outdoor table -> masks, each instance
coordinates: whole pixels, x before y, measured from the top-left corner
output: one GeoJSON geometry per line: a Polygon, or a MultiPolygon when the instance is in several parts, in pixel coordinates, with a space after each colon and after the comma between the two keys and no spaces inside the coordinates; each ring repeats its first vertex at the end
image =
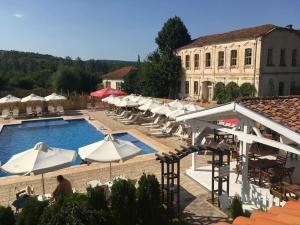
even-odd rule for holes
{"type": "Polygon", "coordinates": [[[37,198],[38,201],[48,201],[52,198],[52,194],[45,194],[43,195],[38,195],[37,198]]]}
{"type": "Polygon", "coordinates": [[[280,165],[276,160],[264,159],[259,159],[257,160],[249,160],[249,167],[260,170],[259,171],[259,185],[261,185],[261,171],[270,169],[280,165]]]}
{"type": "Polygon", "coordinates": [[[293,194],[297,197],[295,198],[298,199],[300,198],[300,185],[298,184],[291,184],[286,182],[282,182],[283,186],[283,190],[284,194],[285,197],[287,193],[293,194]]]}

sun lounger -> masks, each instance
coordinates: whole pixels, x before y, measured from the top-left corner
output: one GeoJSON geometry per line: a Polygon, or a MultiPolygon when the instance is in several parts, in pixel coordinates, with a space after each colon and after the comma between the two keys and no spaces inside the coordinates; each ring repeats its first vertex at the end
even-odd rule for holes
{"type": "Polygon", "coordinates": [[[151,128],[150,131],[153,132],[158,132],[166,129],[170,127],[170,126],[174,127],[172,126],[176,123],[173,121],[167,121],[167,123],[165,123],[162,127],[158,128],[151,128]]]}
{"type": "Polygon", "coordinates": [[[183,129],[183,125],[181,125],[183,124],[179,125],[177,129],[174,133],[173,135],[177,137],[181,137],[183,134],[184,130],[183,129]]]}
{"type": "Polygon", "coordinates": [[[42,114],[42,107],[40,106],[36,106],[36,113],[38,114],[42,114]]]}
{"type": "Polygon", "coordinates": [[[162,137],[171,136],[171,132],[173,128],[171,127],[169,127],[169,128],[161,130],[162,131],[155,132],[151,132],[151,135],[158,137],[162,137]]]}
{"type": "Polygon", "coordinates": [[[10,112],[8,108],[6,108],[2,110],[2,114],[1,117],[5,119],[8,118],[9,118],[10,114],[10,112]]]}
{"type": "Polygon", "coordinates": [[[63,106],[57,106],[57,112],[60,114],[64,114],[64,110],[63,106]]]}
{"type": "Polygon", "coordinates": [[[129,111],[125,111],[119,115],[112,117],[114,119],[118,119],[116,120],[121,119],[125,119],[130,116],[131,112],[129,111]]]}
{"type": "Polygon", "coordinates": [[[146,127],[150,127],[154,125],[157,125],[161,119],[161,116],[158,116],[153,122],[147,123],[142,123],[141,125],[146,127]]]}
{"type": "Polygon", "coordinates": [[[140,117],[140,114],[136,114],[132,120],[124,121],[122,121],[123,124],[128,125],[132,124],[136,124],[140,117]]]}
{"type": "Polygon", "coordinates": [[[32,115],[33,113],[32,107],[31,106],[27,106],[26,109],[26,114],[28,115],[32,115]]]}
{"type": "Polygon", "coordinates": [[[13,117],[16,118],[19,116],[19,109],[17,108],[13,108],[13,117]]]}
{"type": "Polygon", "coordinates": [[[136,114],[129,114],[131,115],[127,118],[122,118],[116,119],[120,122],[121,122],[124,121],[122,122],[132,120],[136,114]]]}
{"type": "Polygon", "coordinates": [[[55,114],[56,112],[56,110],[54,106],[50,105],[49,104],[48,109],[49,113],[55,114]]]}

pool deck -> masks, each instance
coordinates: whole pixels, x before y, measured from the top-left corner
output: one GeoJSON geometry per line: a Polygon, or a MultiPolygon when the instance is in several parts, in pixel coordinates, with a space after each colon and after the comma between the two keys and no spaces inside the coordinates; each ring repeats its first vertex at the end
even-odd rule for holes
{"type": "MultiPolygon", "coordinates": [[[[226,220],[227,216],[218,209],[210,204],[206,200],[210,196],[208,191],[185,175],[185,171],[191,166],[191,155],[181,160],[181,206],[183,210],[183,215],[193,224],[201,224],[210,225],[222,220],[226,220]]],[[[75,116],[63,116],[64,120],[81,119],[85,119],[102,132],[106,134],[114,133],[127,132],[153,148],[159,152],[171,152],[185,144],[177,138],[173,137],[155,138],[157,137],[150,136],[148,128],[136,125],[124,125],[114,120],[107,116],[104,111],[100,111],[90,112],[83,110],[75,116]]],[[[56,185],[56,181],[55,177],[60,174],[64,175],[70,181],[77,191],[81,192],[85,192],[86,184],[88,181],[98,179],[103,183],[109,180],[109,168],[108,164],[102,163],[94,163],[90,165],[80,165],[45,174],[46,193],[51,193],[54,189],[56,185]]],[[[131,179],[138,179],[144,173],[155,174],[160,181],[160,163],[155,160],[154,154],[147,154],[138,156],[124,162],[112,164],[112,176],[125,175],[131,179]]],[[[33,185],[37,194],[41,193],[41,175],[35,176],[13,176],[0,178],[0,205],[7,205],[15,199],[15,188],[19,189],[29,185],[33,185]]],[[[197,166],[201,166],[208,165],[203,156],[197,156],[197,166]]],[[[5,121],[5,124],[17,124],[22,121],[5,121]]],[[[0,120],[0,126],[3,125],[0,120]]]]}

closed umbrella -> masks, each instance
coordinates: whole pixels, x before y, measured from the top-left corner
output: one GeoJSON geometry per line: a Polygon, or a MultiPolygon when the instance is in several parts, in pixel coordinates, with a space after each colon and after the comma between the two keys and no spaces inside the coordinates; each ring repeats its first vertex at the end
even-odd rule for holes
{"type": "Polygon", "coordinates": [[[185,109],[179,109],[175,110],[167,114],[166,116],[172,119],[176,119],[176,117],[177,117],[184,114],[188,113],[189,111],[185,109]]]}
{"type": "Polygon", "coordinates": [[[199,105],[191,103],[190,104],[184,105],[185,106],[183,107],[189,111],[197,111],[205,109],[204,108],[199,106],[199,105]]]}
{"type": "Polygon", "coordinates": [[[52,94],[45,97],[45,100],[48,101],[62,101],[67,99],[65,96],[59,95],[55,93],[52,93],[52,94]]]}
{"type": "Polygon", "coordinates": [[[151,111],[151,110],[156,108],[162,105],[160,104],[159,104],[152,100],[149,100],[148,102],[143,105],[141,105],[138,109],[143,111],[147,111],[147,110],[151,111]]]}
{"type": "Polygon", "coordinates": [[[30,94],[30,95],[21,99],[21,102],[32,102],[41,101],[45,101],[45,98],[34,94],[30,94]]]}
{"type": "Polygon", "coordinates": [[[169,107],[170,106],[173,108],[181,109],[185,106],[177,99],[169,103],[169,107]]]}
{"type": "Polygon", "coordinates": [[[12,95],[8,95],[2,98],[0,98],[0,104],[7,104],[16,103],[21,101],[21,99],[16,97],[12,95]]]}
{"type": "Polygon", "coordinates": [[[104,139],[104,140],[79,148],[78,152],[81,158],[84,160],[91,162],[109,162],[110,164],[110,180],[111,178],[111,163],[114,162],[124,161],[133,157],[137,155],[142,150],[136,146],[132,143],[128,141],[117,139],[115,138],[111,135],[107,135],[104,139]]]}
{"type": "Polygon", "coordinates": [[[75,151],[57,148],[50,147],[42,142],[38,142],[34,147],[30,149],[12,156],[1,168],[4,171],[8,173],[22,175],[28,175],[32,174],[36,175],[38,174],[42,174],[42,180],[43,194],[45,194],[44,182],[44,178],[43,174],[49,172],[64,168],[69,167],[76,158],[77,154],[75,151]]]}
{"type": "Polygon", "coordinates": [[[162,115],[166,115],[172,111],[176,110],[174,109],[176,108],[171,108],[169,105],[165,104],[164,105],[158,106],[158,107],[151,110],[149,110],[153,113],[162,115]]]}

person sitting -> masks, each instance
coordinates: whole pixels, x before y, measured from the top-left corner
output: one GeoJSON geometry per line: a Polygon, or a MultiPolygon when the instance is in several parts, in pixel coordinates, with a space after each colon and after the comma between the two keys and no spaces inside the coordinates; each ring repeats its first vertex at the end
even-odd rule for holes
{"type": "Polygon", "coordinates": [[[16,208],[16,212],[17,211],[24,206],[25,203],[27,202],[28,198],[35,195],[34,190],[34,188],[29,186],[25,187],[27,188],[21,189],[21,190],[16,192],[16,199],[17,200],[13,201],[12,205],[16,208]]]}
{"type": "Polygon", "coordinates": [[[58,174],[57,179],[58,184],[56,188],[52,194],[53,199],[56,201],[61,197],[65,196],[72,193],[72,187],[70,181],[66,179],[61,175],[59,175],[58,174]]]}

